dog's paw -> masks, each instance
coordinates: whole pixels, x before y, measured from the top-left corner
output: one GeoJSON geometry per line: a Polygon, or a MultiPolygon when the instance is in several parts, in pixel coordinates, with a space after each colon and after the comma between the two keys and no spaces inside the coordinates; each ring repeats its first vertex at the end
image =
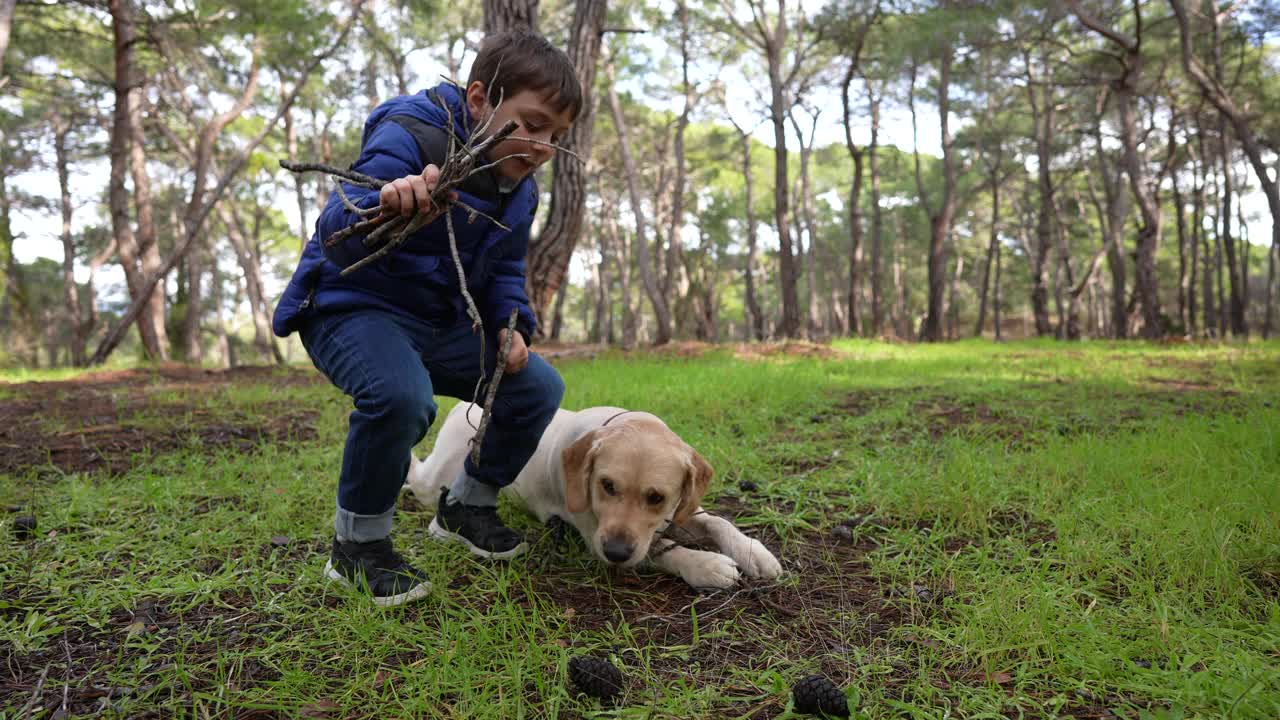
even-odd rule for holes
{"type": "Polygon", "coordinates": [[[740,579],[739,568],[732,558],[718,553],[703,551],[691,551],[681,559],[679,570],[681,577],[693,588],[726,589],[733,587],[740,579]]]}
{"type": "Polygon", "coordinates": [[[739,542],[735,543],[730,554],[744,575],[748,577],[769,580],[774,580],[782,574],[782,567],[778,559],[768,549],[763,543],[751,538],[743,537],[739,542]]]}

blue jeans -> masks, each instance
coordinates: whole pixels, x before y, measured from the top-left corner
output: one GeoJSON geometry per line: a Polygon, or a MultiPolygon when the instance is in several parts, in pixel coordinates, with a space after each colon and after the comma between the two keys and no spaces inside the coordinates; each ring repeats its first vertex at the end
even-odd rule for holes
{"type": "MultiPolygon", "coordinates": [[[[370,309],[315,316],[301,331],[302,342],[316,367],[354,401],[338,487],[336,527],[339,537],[366,543],[389,535],[392,513],[409,466],[411,449],[422,440],[437,414],[436,393],[470,401],[479,378],[480,337],[468,324],[437,327],[416,319],[381,310],[370,309]]],[[[527,367],[517,374],[503,373],[476,468],[468,455],[464,469],[475,479],[499,488],[511,483],[535,451],[542,434],[558,409],[565,387],[557,371],[531,351],[527,367]]],[[[492,340],[486,344],[487,377],[491,377],[497,351],[492,340]]]]}

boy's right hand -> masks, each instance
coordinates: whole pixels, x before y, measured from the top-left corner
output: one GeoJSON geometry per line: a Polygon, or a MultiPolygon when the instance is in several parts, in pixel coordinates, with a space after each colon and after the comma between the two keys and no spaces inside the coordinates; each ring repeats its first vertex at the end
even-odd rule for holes
{"type": "Polygon", "coordinates": [[[411,175],[389,182],[381,188],[379,197],[380,207],[379,219],[389,219],[396,216],[408,217],[418,213],[426,214],[435,208],[431,195],[439,180],[440,172],[437,166],[428,164],[420,175],[411,175]]]}

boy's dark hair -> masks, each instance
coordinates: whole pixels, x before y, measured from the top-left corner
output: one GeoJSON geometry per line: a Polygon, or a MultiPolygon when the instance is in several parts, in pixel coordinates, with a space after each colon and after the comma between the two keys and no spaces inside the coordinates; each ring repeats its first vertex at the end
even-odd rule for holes
{"type": "Polygon", "coordinates": [[[509,98],[524,90],[541,91],[551,97],[556,112],[568,110],[572,120],[576,120],[581,110],[583,101],[581,87],[575,71],[567,55],[538,33],[526,30],[492,33],[482,41],[480,49],[472,65],[467,85],[479,81],[485,84],[490,103],[496,106],[501,98],[509,98]]]}

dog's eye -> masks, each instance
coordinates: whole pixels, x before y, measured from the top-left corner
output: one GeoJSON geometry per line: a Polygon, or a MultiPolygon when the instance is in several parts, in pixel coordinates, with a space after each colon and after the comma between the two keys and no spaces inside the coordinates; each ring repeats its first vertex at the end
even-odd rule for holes
{"type": "Polygon", "coordinates": [[[614,483],[609,478],[603,478],[601,482],[602,487],[606,494],[611,496],[616,495],[616,489],[614,483]]]}
{"type": "Polygon", "coordinates": [[[656,506],[661,504],[664,499],[663,495],[655,491],[652,491],[647,494],[646,499],[649,504],[656,506]]]}

